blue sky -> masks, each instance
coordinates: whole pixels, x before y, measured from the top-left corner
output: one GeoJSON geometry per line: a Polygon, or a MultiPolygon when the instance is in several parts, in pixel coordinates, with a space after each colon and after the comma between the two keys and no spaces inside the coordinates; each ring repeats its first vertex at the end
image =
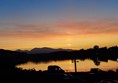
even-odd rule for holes
{"type": "Polygon", "coordinates": [[[75,17],[92,18],[103,18],[104,17],[108,18],[112,17],[117,18],[118,12],[118,4],[117,6],[118,0],[0,0],[0,9],[1,13],[0,14],[0,18],[3,18],[0,21],[11,21],[11,20],[16,22],[19,18],[20,21],[37,20],[41,21],[40,20],[40,19],[46,21],[47,19],[51,20],[52,19],[56,19],[65,17],[66,15],[67,14],[72,13],[69,15],[75,17]]]}

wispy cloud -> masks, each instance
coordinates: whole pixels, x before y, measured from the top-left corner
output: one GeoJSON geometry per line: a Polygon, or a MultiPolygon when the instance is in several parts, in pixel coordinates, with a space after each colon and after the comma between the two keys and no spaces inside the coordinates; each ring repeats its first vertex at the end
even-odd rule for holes
{"type": "Polygon", "coordinates": [[[28,37],[33,36],[31,37],[40,36],[44,37],[47,36],[58,36],[73,35],[79,35],[94,34],[98,34],[105,33],[103,34],[110,33],[118,33],[118,21],[108,20],[101,20],[97,21],[91,21],[87,22],[89,21],[79,22],[74,21],[68,22],[68,21],[51,24],[46,25],[48,24],[9,24],[1,25],[0,28],[0,35],[5,36],[11,36],[9,35],[14,36],[14,35],[17,36],[30,36],[28,37]]]}
{"type": "Polygon", "coordinates": [[[77,34],[75,35],[79,34],[77,35],[85,34],[83,35],[90,34],[97,34],[106,33],[104,34],[108,33],[112,33],[110,34],[114,33],[118,33],[118,22],[117,21],[109,20],[100,20],[96,21],[91,21],[77,22],[64,22],[57,25],[57,26],[60,30],[64,30],[66,33],[66,31],[71,33],[72,34],[77,34]]]}

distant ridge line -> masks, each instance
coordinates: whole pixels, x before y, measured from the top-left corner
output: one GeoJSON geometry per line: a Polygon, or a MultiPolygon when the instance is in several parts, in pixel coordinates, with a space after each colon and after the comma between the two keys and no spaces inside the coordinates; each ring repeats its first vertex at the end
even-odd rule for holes
{"type": "Polygon", "coordinates": [[[51,48],[47,47],[43,47],[41,48],[34,48],[30,50],[21,50],[19,49],[15,51],[20,52],[22,52],[30,54],[35,54],[48,53],[62,51],[75,51],[71,49],[56,48],[51,48]]]}

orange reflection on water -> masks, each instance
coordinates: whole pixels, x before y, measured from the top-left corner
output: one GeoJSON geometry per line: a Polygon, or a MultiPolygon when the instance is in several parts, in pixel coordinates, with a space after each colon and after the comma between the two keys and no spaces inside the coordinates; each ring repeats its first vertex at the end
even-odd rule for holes
{"type": "MultiPolygon", "coordinates": [[[[37,63],[29,62],[24,64],[18,65],[17,64],[18,69],[19,67],[25,69],[35,69],[36,71],[41,70],[47,70],[47,67],[50,65],[58,65],[59,66],[67,72],[74,72],[75,68],[74,70],[74,63],[70,60],[66,60],[62,61],[52,61],[44,63],[45,62],[37,63]]],[[[95,65],[93,61],[91,60],[85,59],[87,60],[81,61],[83,60],[76,60],[78,61],[77,64],[77,71],[79,72],[84,71],[82,72],[90,71],[91,68],[100,68],[100,69],[105,71],[118,69],[118,62],[116,61],[107,60],[109,61],[107,62],[100,62],[100,65],[99,66],[95,65]]]]}

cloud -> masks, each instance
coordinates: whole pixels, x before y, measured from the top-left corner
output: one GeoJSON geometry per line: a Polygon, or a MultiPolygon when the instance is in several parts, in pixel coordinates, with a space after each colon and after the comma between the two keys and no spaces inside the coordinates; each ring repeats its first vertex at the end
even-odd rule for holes
{"type": "Polygon", "coordinates": [[[98,21],[92,21],[86,22],[88,21],[82,22],[69,22],[61,23],[59,26],[59,27],[71,32],[75,34],[88,34],[92,33],[93,34],[108,33],[117,33],[118,31],[118,22],[114,21],[116,22],[107,20],[106,21],[102,20],[98,21]]]}
{"type": "Polygon", "coordinates": [[[1,26],[0,27],[0,35],[3,39],[5,37],[9,38],[12,37],[10,38],[18,37],[16,38],[21,37],[25,38],[23,37],[28,38],[41,38],[39,39],[43,38],[47,38],[54,37],[64,36],[65,34],[57,30],[56,31],[56,27],[55,29],[52,25],[44,25],[40,24],[42,25],[34,24],[6,24],[1,26]]]}
{"type": "Polygon", "coordinates": [[[109,33],[111,34],[118,33],[118,21],[110,20],[97,20],[95,21],[82,21],[84,22],[70,21],[60,22],[52,24],[24,24],[26,23],[22,24],[10,24],[0,25],[0,35],[3,36],[13,36],[22,37],[20,36],[27,37],[47,37],[45,38],[52,37],[59,37],[73,35],[78,35],[99,34],[103,33],[105,34],[109,33]]]}

